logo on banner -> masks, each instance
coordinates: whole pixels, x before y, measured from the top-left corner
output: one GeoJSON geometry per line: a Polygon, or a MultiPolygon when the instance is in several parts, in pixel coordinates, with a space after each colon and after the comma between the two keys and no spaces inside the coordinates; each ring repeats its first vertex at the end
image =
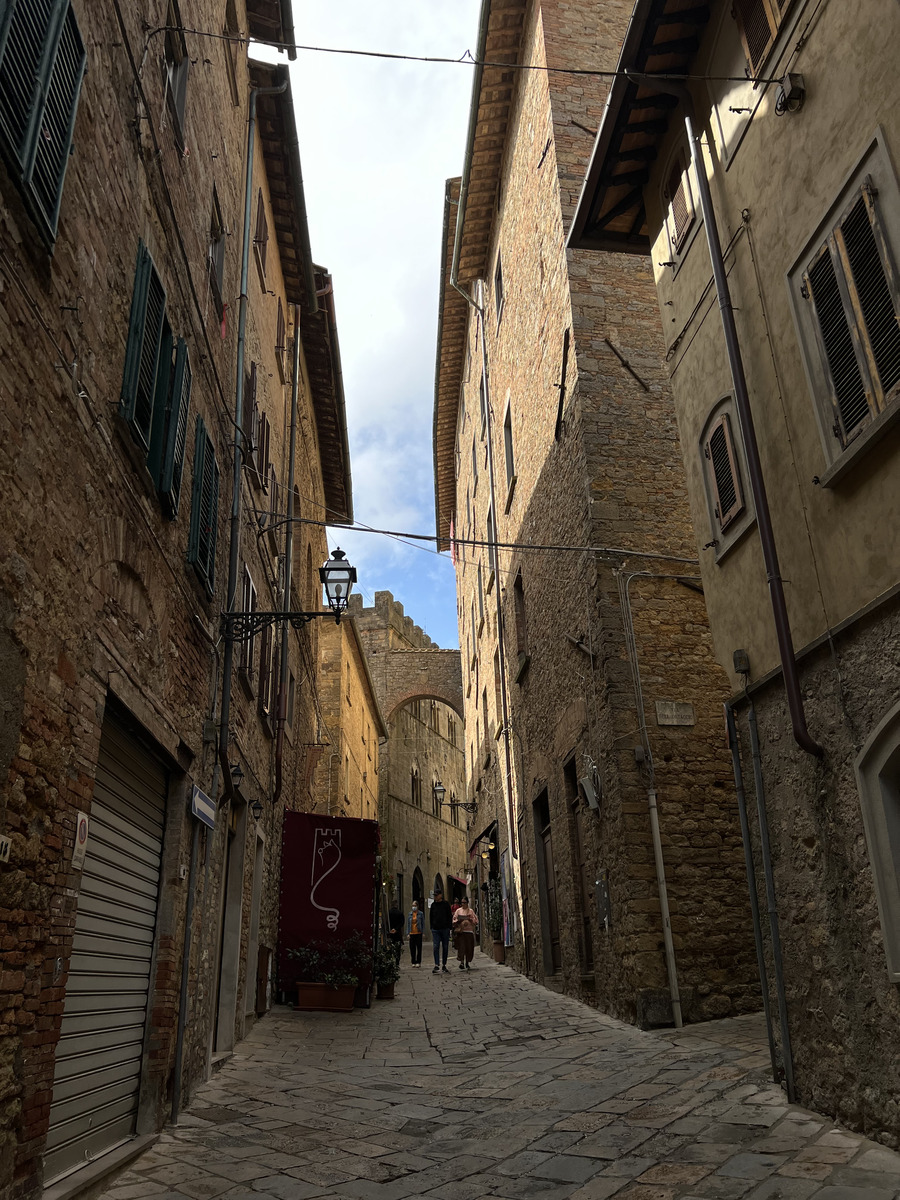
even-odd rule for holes
{"type": "Polygon", "coordinates": [[[326,913],[326,924],[331,931],[337,931],[341,911],[333,906],[319,904],[315,898],[317,890],[325,880],[338,866],[342,858],[340,829],[316,828],[312,862],[310,903],[318,910],[326,913]]]}

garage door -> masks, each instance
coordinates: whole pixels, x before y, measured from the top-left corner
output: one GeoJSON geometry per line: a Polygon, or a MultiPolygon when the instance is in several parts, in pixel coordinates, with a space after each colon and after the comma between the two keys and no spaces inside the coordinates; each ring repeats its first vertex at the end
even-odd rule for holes
{"type": "Polygon", "coordinates": [[[91,812],[88,848],[82,874],[61,1035],[57,1050],[44,1179],[49,1181],[89,1161],[133,1136],[135,1129],[157,907],[167,778],[163,765],[119,725],[108,718],[104,724],[91,812]]]}

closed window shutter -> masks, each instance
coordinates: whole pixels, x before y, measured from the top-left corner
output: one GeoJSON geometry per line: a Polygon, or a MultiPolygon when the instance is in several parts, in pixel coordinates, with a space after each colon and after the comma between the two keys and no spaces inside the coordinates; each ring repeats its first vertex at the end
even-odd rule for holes
{"type": "Polygon", "coordinates": [[[121,398],[121,413],[128,423],[136,440],[147,449],[149,445],[160,347],[165,309],[165,292],[146,247],[140,243],[131,311],[121,398]]]}
{"type": "Polygon", "coordinates": [[[74,15],[68,10],[65,16],[48,86],[36,141],[35,158],[32,179],[35,196],[51,231],[56,232],[64,178],[73,136],[76,109],[86,62],[85,51],[74,15]]]}
{"type": "Polygon", "coordinates": [[[876,214],[872,188],[867,184],[840,225],[840,243],[849,269],[847,273],[851,294],[855,292],[867,335],[869,364],[876,387],[878,408],[882,407],[900,381],[900,327],[895,299],[897,292],[893,268],[876,214]]]}
{"type": "Polygon", "coordinates": [[[705,447],[705,455],[711,466],[710,478],[714,493],[716,514],[721,529],[725,529],[744,508],[742,492],[728,415],[724,414],[713,427],[705,447]]]}
{"type": "Polygon", "coordinates": [[[776,0],[734,0],[733,15],[738,24],[747,57],[753,72],[757,71],[772,44],[779,25],[781,10],[776,0]]]}
{"type": "Polygon", "coordinates": [[[23,195],[35,220],[52,245],[56,233],[62,188],[73,135],[75,115],[87,57],[78,26],[67,0],[11,0],[0,16],[0,137],[18,168],[23,195]]]}
{"type": "Polygon", "coordinates": [[[202,418],[197,418],[191,524],[188,555],[210,596],[213,594],[219,484],[219,473],[211,440],[208,435],[202,418]]]}
{"type": "Polygon", "coordinates": [[[183,339],[179,339],[176,351],[174,374],[168,409],[164,450],[159,489],[164,508],[169,516],[174,519],[178,512],[189,414],[192,376],[187,345],[183,339]]]}
{"type": "Polygon", "coordinates": [[[260,656],[259,679],[258,701],[260,713],[267,716],[270,710],[270,694],[272,655],[273,629],[272,625],[266,625],[261,632],[260,643],[260,656]]]}
{"type": "Polygon", "coordinates": [[[817,337],[827,366],[836,418],[834,433],[844,445],[870,414],[868,380],[863,375],[846,314],[830,246],[827,242],[817,254],[804,278],[805,286],[815,309],[817,337]]]}

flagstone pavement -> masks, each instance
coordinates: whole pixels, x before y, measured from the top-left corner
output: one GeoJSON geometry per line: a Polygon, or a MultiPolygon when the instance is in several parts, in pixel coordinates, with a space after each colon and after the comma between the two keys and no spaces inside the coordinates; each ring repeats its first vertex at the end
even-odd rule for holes
{"type": "Polygon", "coordinates": [[[257,1024],[218,1073],[197,1091],[187,1112],[102,1193],[104,1200],[311,1200],[319,1196],[352,1200],[473,1200],[486,1196],[525,1200],[810,1200],[900,1200],[900,1155],[794,1105],[768,1077],[769,1060],[761,1017],[749,1016],[674,1031],[640,1032],[544,988],[478,953],[470,973],[461,972],[451,958],[449,976],[405,965],[394,998],[345,1015],[305,1014],[280,1006],[257,1024]]]}

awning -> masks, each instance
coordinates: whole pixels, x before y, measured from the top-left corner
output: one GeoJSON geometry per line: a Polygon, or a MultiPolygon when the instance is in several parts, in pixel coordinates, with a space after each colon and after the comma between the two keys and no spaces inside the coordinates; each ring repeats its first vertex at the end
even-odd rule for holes
{"type": "Polygon", "coordinates": [[[470,857],[474,855],[478,844],[483,840],[489,837],[492,831],[496,831],[498,825],[497,820],[493,820],[474,840],[469,847],[469,853],[470,857]]]}
{"type": "Polygon", "coordinates": [[[447,878],[456,882],[460,884],[465,887],[468,887],[468,881],[465,879],[458,876],[452,874],[448,874],[447,878]]]}

